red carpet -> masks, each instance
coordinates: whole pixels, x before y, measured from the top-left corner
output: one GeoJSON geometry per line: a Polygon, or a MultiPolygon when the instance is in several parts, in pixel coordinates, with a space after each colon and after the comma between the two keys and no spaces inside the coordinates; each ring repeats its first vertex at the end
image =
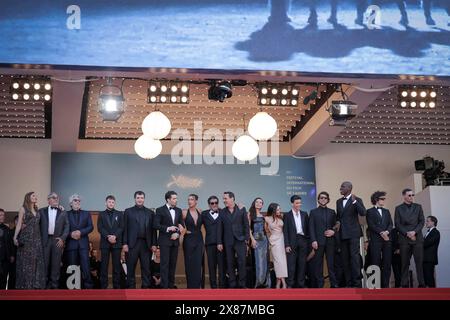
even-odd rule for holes
{"type": "Polygon", "coordinates": [[[268,289],[221,289],[217,290],[201,289],[151,290],[18,290],[0,291],[0,300],[450,300],[450,288],[428,289],[381,289],[377,290],[361,289],[286,289],[282,290],[268,289]]]}

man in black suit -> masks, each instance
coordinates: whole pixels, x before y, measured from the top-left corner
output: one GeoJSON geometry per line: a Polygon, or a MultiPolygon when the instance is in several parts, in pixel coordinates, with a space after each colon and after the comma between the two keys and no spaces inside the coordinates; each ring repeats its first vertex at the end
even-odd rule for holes
{"type": "Polygon", "coordinates": [[[202,219],[206,232],[205,239],[205,243],[207,255],[210,284],[210,288],[224,288],[225,277],[224,266],[224,253],[217,248],[218,240],[219,214],[218,198],[215,196],[210,196],[207,201],[210,209],[202,212],[202,219]]]}
{"type": "Polygon", "coordinates": [[[237,256],[237,263],[239,282],[239,287],[245,288],[246,284],[246,256],[247,244],[249,240],[249,224],[245,208],[239,208],[235,203],[235,196],[233,192],[228,191],[223,193],[223,199],[225,208],[219,211],[219,222],[220,224],[218,228],[217,247],[221,253],[225,249],[226,263],[226,267],[229,279],[229,288],[237,288],[235,268],[235,257],[237,256]]]}
{"type": "Polygon", "coordinates": [[[335,232],[337,228],[336,221],[336,212],[333,210],[328,208],[327,205],[330,201],[329,194],[323,191],[319,193],[318,198],[319,207],[315,209],[311,210],[309,217],[309,231],[312,248],[316,251],[313,262],[314,268],[314,276],[318,288],[323,288],[324,284],[323,269],[323,261],[324,255],[326,252],[327,265],[330,282],[330,286],[337,289],[338,285],[334,268],[335,244],[335,232]]]}
{"type": "Polygon", "coordinates": [[[399,245],[398,236],[399,233],[397,229],[398,228],[393,228],[391,232],[392,248],[392,270],[394,277],[395,284],[395,288],[400,288],[401,286],[401,276],[402,278],[401,269],[400,247],[399,245]]]}
{"type": "Polygon", "coordinates": [[[11,261],[12,253],[12,245],[10,228],[5,224],[5,211],[2,209],[0,209],[0,290],[6,289],[7,284],[7,280],[9,265],[11,261]]]}
{"type": "Polygon", "coordinates": [[[39,211],[40,217],[41,238],[43,246],[46,272],[46,285],[48,289],[58,289],[59,283],[62,256],[65,242],[69,234],[69,222],[67,214],[59,205],[59,197],[54,191],[48,195],[48,207],[41,208],[39,211]]]}
{"type": "Polygon", "coordinates": [[[156,238],[153,228],[154,212],[144,206],[145,198],[145,193],[142,191],[136,191],[134,194],[135,206],[128,208],[124,211],[123,251],[127,253],[127,288],[136,288],[135,269],[139,259],[140,263],[142,280],[141,288],[150,288],[151,283],[150,272],[150,260],[151,252],[156,251],[156,238]]]}
{"type": "Polygon", "coordinates": [[[393,225],[392,218],[389,210],[385,209],[384,206],[386,198],[386,192],[377,191],[371,195],[371,201],[374,207],[367,210],[366,216],[368,227],[369,236],[370,258],[371,264],[379,266],[381,271],[381,288],[389,288],[389,283],[391,272],[392,250],[391,231],[392,233],[393,225]]]}
{"type": "Polygon", "coordinates": [[[154,228],[159,231],[158,242],[160,249],[160,264],[161,288],[174,288],[175,284],[175,275],[179,244],[179,240],[180,234],[184,233],[185,224],[182,218],[182,210],[177,207],[177,193],[174,191],[168,191],[165,195],[166,204],[156,209],[156,214],[154,222],[154,228]]]}
{"type": "Polygon", "coordinates": [[[411,256],[413,255],[415,260],[416,270],[419,287],[425,287],[425,284],[423,274],[423,240],[422,229],[424,226],[424,215],[421,205],[414,203],[414,194],[412,190],[406,187],[402,192],[404,199],[404,203],[396,207],[395,212],[395,225],[399,232],[399,241],[402,270],[402,278],[401,287],[409,287],[409,268],[411,256]]]}
{"type": "Polygon", "coordinates": [[[113,276],[113,289],[120,289],[121,255],[122,239],[124,228],[124,222],[123,213],[115,209],[115,197],[109,194],[106,198],[106,210],[99,213],[97,224],[98,231],[100,234],[101,264],[100,269],[100,282],[102,290],[108,288],[108,270],[110,255],[112,256],[113,276]]]}
{"type": "Polygon", "coordinates": [[[440,241],[440,232],[436,229],[438,221],[436,217],[432,216],[427,216],[426,223],[427,231],[424,238],[424,252],[423,267],[425,286],[432,288],[436,287],[435,276],[435,266],[438,265],[438,249],[440,241]]]}
{"type": "Polygon", "coordinates": [[[341,183],[340,192],[343,198],[338,199],[336,205],[337,213],[337,217],[340,233],[342,260],[347,287],[361,287],[361,268],[360,239],[362,232],[358,216],[365,216],[366,210],[361,199],[352,194],[352,183],[347,181],[341,183]]]}
{"type": "Polygon", "coordinates": [[[308,248],[309,234],[309,221],[307,212],[300,210],[301,204],[301,197],[297,195],[293,195],[290,200],[292,205],[292,209],[284,215],[283,220],[284,224],[283,227],[284,241],[287,258],[288,275],[287,282],[288,289],[296,287],[301,288],[305,288],[306,262],[307,255],[309,252],[308,248]]]}

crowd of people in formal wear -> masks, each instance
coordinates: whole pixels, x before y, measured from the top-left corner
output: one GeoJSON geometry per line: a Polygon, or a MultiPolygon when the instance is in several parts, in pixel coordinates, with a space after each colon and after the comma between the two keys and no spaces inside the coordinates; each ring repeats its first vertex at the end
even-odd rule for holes
{"type": "Polygon", "coordinates": [[[395,208],[394,220],[385,205],[386,192],[375,191],[370,198],[373,207],[366,209],[361,198],[354,195],[351,182],[343,182],[340,188],[341,198],[336,201],[336,210],[329,208],[330,197],[327,192],[320,192],[317,198],[318,206],[309,213],[301,210],[302,200],[297,194],[290,198],[291,208],[283,213],[279,203],[270,203],[264,212],[264,199],[257,197],[248,210],[235,202],[235,195],[229,191],[223,193],[223,208],[219,208],[219,197],[212,195],[207,199],[208,209],[203,211],[198,208],[199,197],[193,193],[188,196],[188,209],[178,208],[177,192],[169,191],[165,194],[165,204],[154,211],[145,206],[145,193],[139,190],[134,193],[134,205],[122,212],[115,209],[116,199],[111,194],[106,197],[106,209],[98,214],[97,227],[100,237],[100,262],[88,237],[94,228],[90,212],[81,209],[81,198],[76,193],[69,198],[70,210],[65,210],[59,203],[59,196],[53,192],[48,195],[48,206],[38,209],[36,193],[32,192],[26,194],[12,230],[5,223],[5,212],[0,208],[0,289],[48,289],[65,288],[67,266],[76,265],[80,267],[82,288],[109,288],[109,263],[112,262],[112,288],[137,288],[136,269],[139,260],[142,288],[176,288],[175,276],[179,247],[182,243],[187,288],[205,288],[205,253],[208,267],[210,288],[323,288],[328,277],[330,287],[362,287],[363,266],[378,265],[381,271],[381,287],[390,288],[391,268],[394,272],[395,287],[411,287],[410,260],[414,256],[418,287],[435,287],[435,266],[438,262],[437,254],[440,237],[435,216],[425,218],[421,205],[414,202],[414,192],[410,189],[402,190],[403,202],[395,208]],[[367,223],[365,251],[360,248],[363,231],[359,218],[365,216],[367,223]],[[327,266],[327,275],[324,274],[324,260],[327,266]],[[423,234],[424,223],[428,230],[423,234]]]}

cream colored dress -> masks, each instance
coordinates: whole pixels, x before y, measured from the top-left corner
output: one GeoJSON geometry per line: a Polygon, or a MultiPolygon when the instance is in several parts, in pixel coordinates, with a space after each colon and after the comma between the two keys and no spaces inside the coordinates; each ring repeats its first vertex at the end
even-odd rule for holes
{"type": "Polygon", "coordinates": [[[273,217],[265,217],[265,220],[268,226],[270,233],[269,241],[270,247],[271,258],[274,264],[275,273],[277,278],[285,278],[288,276],[286,255],[284,242],[283,225],[283,220],[278,218],[273,221],[273,217]]]}

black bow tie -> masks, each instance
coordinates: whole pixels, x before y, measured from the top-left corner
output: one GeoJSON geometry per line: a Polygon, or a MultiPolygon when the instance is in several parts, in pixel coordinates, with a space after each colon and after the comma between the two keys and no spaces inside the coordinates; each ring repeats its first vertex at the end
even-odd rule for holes
{"type": "Polygon", "coordinates": [[[175,209],[175,207],[171,207],[173,206],[169,207],[169,210],[175,209]]]}
{"type": "Polygon", "coordinates": [[[218,211],[210,211],[211,214],[218,214],[218,211]]]}
{"type": "Polygon", "coordinates": [[[51,207],[52,210],[58,210],[58,207],[51,207]]]}

